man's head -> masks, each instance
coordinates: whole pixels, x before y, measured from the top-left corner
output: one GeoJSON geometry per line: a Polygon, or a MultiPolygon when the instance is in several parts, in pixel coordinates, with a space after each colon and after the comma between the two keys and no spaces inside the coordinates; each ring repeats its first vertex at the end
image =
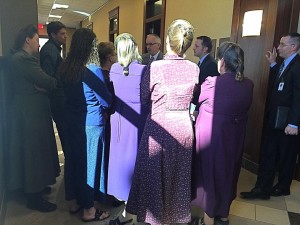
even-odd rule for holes
{"type": "Polygon", "coordinates": [[[59,45],[65,44],[66,43],[67,35],[66,26],[62,23],[58,21],[53,21],[55,22],[50,22],[47,26],[47,31],[49,39],[51,39],[57,43],[59,45]]]}
{"type": "Polygon", "coordinates": [[[196,38],[195,45],[193,49],[194,49],[194,56],[201,58],[207,54],[211,52],[212,48],[212,43],[211,38],[210,38],[206,36],[200,36],[196,38]]]}
{"type": "Polygon", "coordinates": [[[156,55],[160,50],[161,42],[161,40],[159,36],[155,34],[148,34],[146,40],[146,44],[147,52],[152,56],[156,55]]]}
{"type": "Polygon", "coordinates": [[[286,35],[283,35],[277,48],[279,56],[285,59],[287,58],[298,51],[300,47],[300,34],[298,33],[290,33],[286,35]]]}

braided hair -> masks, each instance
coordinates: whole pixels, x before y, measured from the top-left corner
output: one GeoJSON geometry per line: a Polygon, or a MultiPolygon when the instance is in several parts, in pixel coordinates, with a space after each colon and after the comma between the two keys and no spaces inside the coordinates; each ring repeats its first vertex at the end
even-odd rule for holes
{"type": "Polygon", "coordinates": [[[219,60],[223,59],[225,63],[225,68],[226,72],[231,72],[236,74],[235,79],[238,81],[242,81],[244,78],[244,52],[240,47],[239,45],[231,42],[225,42],[221,44],[222,45],[218,48],[217,55],[217,59],[219,60]]]}
{"type": "Polygon", "coordinates": [[[167,32],[167,38],[169,43],[170,49],[180,56],[183,57],[188,48],[191,46],[193,39],[194,28],[193,27],[188,21],[180,19],[173,21],[170,25],[167,32]]]}

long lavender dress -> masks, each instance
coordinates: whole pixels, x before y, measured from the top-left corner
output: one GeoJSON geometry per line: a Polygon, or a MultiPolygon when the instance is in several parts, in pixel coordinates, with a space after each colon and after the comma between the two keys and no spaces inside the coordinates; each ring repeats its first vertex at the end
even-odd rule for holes
{"type": "MultiPolygon", "coordinates": [[[[148,116],[138,152],[134,177],[131,191],[126,210],[130,213],[137,215],[138,221],[150,223],[151,225],[158,224],[185,223],[190,222],[190,205],[191,193],[190,189],[191,181],[191,168],[193,137],[193,131],[191,119],[188,111],[194,87],[198,80],[199,73],[199,69],[197,65],[189,61],[174,55],[166,55],[164,60],[156,61],[151,64],[150,75],[150,91],[152,103],[152,110],[150,115],[148,116]]],[[[147,93],[148,89],[142,89],[142,91],[147,93]]],[[[148,97],[144,92],[142,96],[148,97]]]]}
{"type": "Polygon", "coordinates": [[[115,93],[115,113],[111,115],[111,136],[109,160],[108,179],[108,194],[112,195],[119,199],[127,201],[131,186],[138,146],[143,130],[147,114],[144,111],[141,104],[140,93],[140,88],[141,78],[147,66],[139,64],[135,61],[129,65],[129,75],[126,77],[123,73],[123,67],[117,63],[113,64],[110,71],[110,78],[114,85],[115,93]]]}
{"type": "Polygon", "coordinates": [[[195,198],[192,203],[200,207],[211,217],[219,216],[226,217],[228,216],[231,203],[236,196],[237,181],[240,171],[244,140],[246,130],[247,114],[252,102],[253,86],[252,81],[246,78],[241,82],[235,81],[235,74],[231,73],[226,73],[216,77],[208,77],[201,86],[201,93],[199,99],[200,107],[195,129],[196,131],[196,154],[194,160],[192,180],[193,184],[193,193],[195,198]]]}

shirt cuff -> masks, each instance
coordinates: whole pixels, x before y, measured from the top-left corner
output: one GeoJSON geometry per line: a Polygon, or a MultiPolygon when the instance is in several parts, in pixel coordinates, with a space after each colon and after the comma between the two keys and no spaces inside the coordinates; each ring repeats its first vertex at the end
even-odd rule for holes
{"type": "Polygon", "coordinates": [[[293,128],[296,128],[297,130],[298,126],[290,124],[287,125],[293,128]]]}

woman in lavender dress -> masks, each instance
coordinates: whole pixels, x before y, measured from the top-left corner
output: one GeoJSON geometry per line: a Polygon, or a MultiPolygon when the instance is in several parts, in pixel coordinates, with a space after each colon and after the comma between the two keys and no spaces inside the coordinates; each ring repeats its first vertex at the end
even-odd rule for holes
{"type": "Polygon", "coordinates": [[[201,86],[201,93],[199,99],[200,107],[195,129],[196,131],[196,152],[193,170],[193,189],[195,192],[195,197],[193,204],[201,207],[205,213],[200,224],[205,225],[227,225],[230,206],[236,195],[237,183],[240,170],[247,119],[247,113],[250,107],[252,101],[253,85],[252,81],[244,77],[243,73],[244,69],[244,52],[237,44],[226,42],[219,47],[217,55],[218,63],[218,69],[221,75],[214,77],[208,77],[201,86]]]}
{"type": "Polygon", "coordinates": [[[145,70],[146,66],[140,64],[142,59],[138,52],[138,46],[133,36],[127,33],[123,33],[118,36],[115,41],[115,46],[117,53],[118,62],[112,65],[110,72],[110,78],[114,85],[115,93],[115,113],[111,115],[111,136],[109,162],[108,177],[108,194],[112,195],[121,200],[127,201],[131,185],[133,173],[135,165],[136,157],[138,146],[144,127],[146,115],[142,107],[140,96],[140,85],[142,76],[145,70]]]}
{"type": "Polygon", "coordinates": [[[127,206],[128,213],[136,214],[138,222],[146,222],[152,225],[159,224],[189,223],[191,215],[190,208],[191,193],[190,189],[191,185],[191,167],[193,143],[193,130],[191,118],[189,112],[189,107],[195,85],[198,81],[199,69],[196,64],[184,59],[184,54],[191,44],[193,39],[193,28],[190,23],[184,20],[177,20],[172,23],[168,29],[166,44],[167,48],[167,53],[163,60],[156,61],[151,64],[150,71],[150,84],[148,88],[141,90],[144,92],[142,96],[147,100],[151,97],[152,105],[151,112],[147,119],[143,135],[141,140],[135,167],[134,178],[127,206]]]}

